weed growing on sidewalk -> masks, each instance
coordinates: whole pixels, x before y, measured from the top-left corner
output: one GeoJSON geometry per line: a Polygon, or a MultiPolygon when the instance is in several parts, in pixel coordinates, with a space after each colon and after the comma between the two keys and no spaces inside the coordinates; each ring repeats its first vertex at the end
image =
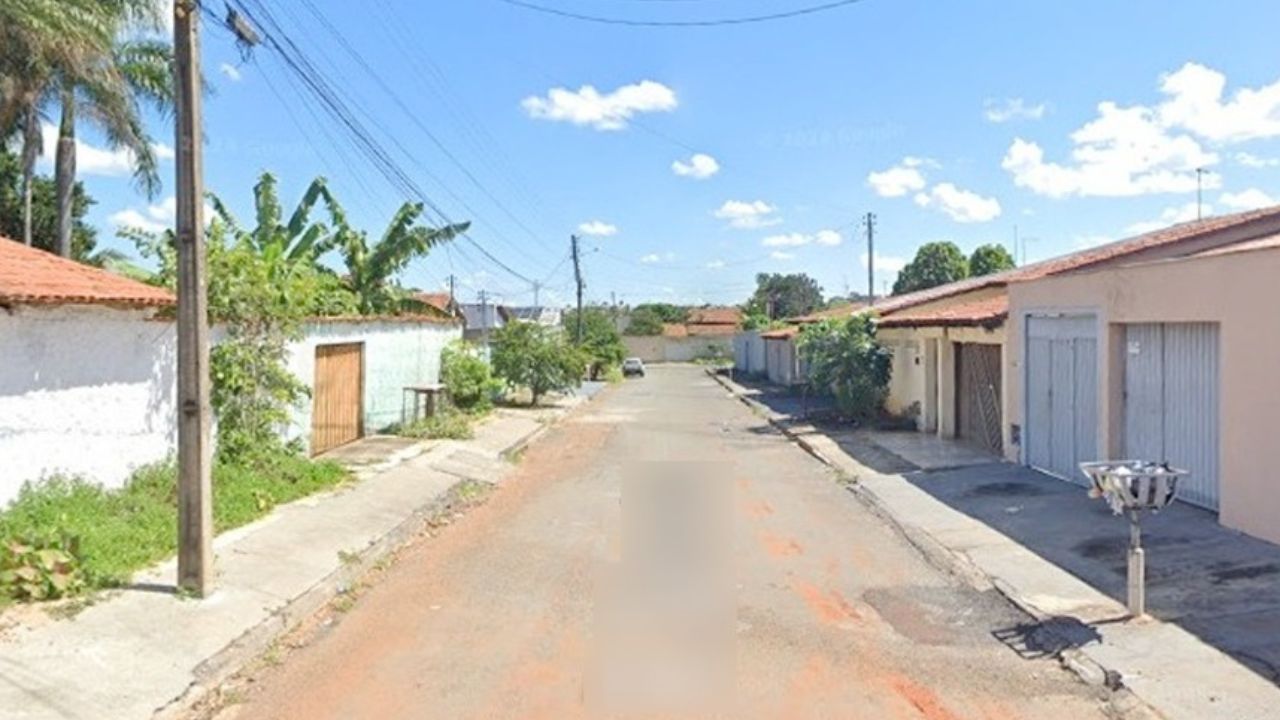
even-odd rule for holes
{"type": "Polygon", "coordinates": [[[426,439],[447,439],[462,440],[471,439],[474,435],[473,424],[488,413],[488,409],[469,412],[448,407],[443,408],[433,415],[402,427],[393,428],[395,433],[407,437],[426,439]]]}
{"type": "MultiPolygon", "coordinates": [[[[24,487],[12,504],[0,513],[0,544],[5,548],[24,539],[43,539],[43,547],[55,543],[71,556],[66,569],[74,568],[84,580],[41,593],[29,593],[15,583],[0,578],[0,596],[21,600],[54,599],[87,590],[125,585],[133,572],[174,554],[176,547],[176,469],[171,462],[140,468],[123,488],[108,490],[82,479],[57,477],[24,487]]],[[[219,462],[214,469],[214,520],[217,531],[229,530],[255,520],[278,505],[336,486],[347,478],[347,473],[333,463],[316,463],[299,456],[281,453],[238,462],[219,462]]]]}

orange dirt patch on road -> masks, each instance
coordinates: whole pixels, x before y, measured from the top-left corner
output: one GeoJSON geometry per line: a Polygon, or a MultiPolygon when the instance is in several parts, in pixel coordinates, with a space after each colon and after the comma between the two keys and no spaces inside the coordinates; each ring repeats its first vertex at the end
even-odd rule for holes
{"type": "Polygon", "coordinates": [[[902,675],[894,675],[887,679],[888,685],[899,696],[916,709],[925,720],[960,720],[959,716],[947,709],[933,691],[921,685],[902,675]]]}
{"type": "Polygon", "coordinates": [[[771,557],[779,558],[802,555],[804,551],[801,545],[793,539],[778,536],[766,531],[760,534],[760,542],[771,557]]]}
{"type": "Polygon", "coordinates": [[[862,619],[860,615],[844,597],[837,591],[825,591],[810,583],[801,581],[793,584],[793,589],[801,598],[816,616],[825,623],[835,625],[852,621],[857,622],[862,619]]]}

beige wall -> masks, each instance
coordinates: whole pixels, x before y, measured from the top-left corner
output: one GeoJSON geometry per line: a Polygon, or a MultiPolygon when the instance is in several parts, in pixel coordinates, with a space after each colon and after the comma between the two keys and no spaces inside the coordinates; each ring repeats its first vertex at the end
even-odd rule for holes
{"type": "Polygon", "coordinates": [[[687,362],[716,355],[728,359],[733,358],[733,336],[695,336],[674,338],[662,336],[623,336],[623,342],[629,357],[638,357],[647,363],[676,362],[687,362]]]}
{"type": "MultiPolygon", "coordinates": [[[[954,437],[956,433],[955,403],[955,343],[1005,344],[1006,332],[1003,325],[992,329],[973,327],[882,328],[877,331],[877,338],[894,353],[894,358],[886,409],[893,414],[904,415],[913,407],[918,407],[917,428],[923,432],[935,432],[944,437],[954,437]]],[[[1003,373],[1001,395],[1005,420],[1002,431],[1005,447],[1009,445],[1009,376],[1003,373]]],[[[963,301],[971,301],[991,295],[986,291],[962,296],[963,301]]]]}
{"type": "MultiPolygon", "coordinates": [[[[1114,457],[1122,450],[1123,324],[1145,322],[1219,322],[1220,401],[1220,522],[1276,543],[1280,541],[1280,449],[1275,431],[1280,413],[1280,324],[1270,299],[1280,274],[1280,248],[1217,256],[1157,262],[1068,276],[1061,276],[1010,285],[1010,317],[1005,369],[1007,422],[1022,424],[1023,334],[1027,316],[1039,312],[1088,312],[1098,314],[1098,447],[1114,457]]],[[[1009,458],[1017,461],[1019,448],[1006,446],[1009,458]]]]}

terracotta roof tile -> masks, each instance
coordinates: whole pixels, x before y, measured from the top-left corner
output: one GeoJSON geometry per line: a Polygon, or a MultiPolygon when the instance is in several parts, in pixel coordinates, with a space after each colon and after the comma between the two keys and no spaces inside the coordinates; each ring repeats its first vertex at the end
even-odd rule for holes
{"type": "Polygon", "coordinates": [[[51,254],[0,236],[0,304],[97,304],[121,306],[173,306],[177,300],[169,291],[51,254]]]}
{"type": "Polygon", "coordinates": [[[693,324],[722,324],[737,325],[742,322],[743,315],[740,309],[735,307],[710,307],[690,310],[686,323],[693,324]]]}
{"type": "Polygon", "coordinates": [[[959,300],[953,304],[922,310],[907,308],[882,318],[877,324],[881,327],[962,326],[977,325],[986,326],[997,325],[1008,316],[1008,297],[1006,293],[995,296],[965,302],[959,300]]]}
{"type": "Polygon", "coordinates": [[[1182,223],[1141,235],[999,273],[962,280],[945,285],[890,298],[875,305],[875,309],[883,315],[913,306],[982,288],[1035,279],[1047,276],[1086,268],[1154,248],[1202,239],[1215,233],[1255,223],[1280,221],[1280,205],[1269,208],[1207,218],[1203,220],[1182,223]]]}
{"type": "Polygon", "coordinates": [[[858,303],[854,304],[844,305],[817,311],[801,316],[789,319],[788,322],[800,323],[802,324],[819,322],[830,319],[837,319],[851,317],[868,306],[864,303],[858,303]]]}
{"type": "Polygon", "coordinates": [[[452,299],[448,292],[419,292],[414,295],[415,299],[425,304],[435,308],[445,313],[449,313],[452,299]]]}
{"type": "Polygon", "coordinates": [[[689,333],[685,325],[673,323],[667,323],[663,325],[662,335],[665,337],[676,338],[688,337],[689,333]]]}
{"type": "Polygon", "coordinates": [[[760,337],[764,339],[789,339],[797,336],[800,332],[801,328],[795,325],[767,331],[761,333],[760,337]]]}
{"type": "Polygon", "coordinates": [[[684,326],[688,336],[730,336],[735,335],[738,331],[737,326],[729,324],[690,324],[684,326]]]}

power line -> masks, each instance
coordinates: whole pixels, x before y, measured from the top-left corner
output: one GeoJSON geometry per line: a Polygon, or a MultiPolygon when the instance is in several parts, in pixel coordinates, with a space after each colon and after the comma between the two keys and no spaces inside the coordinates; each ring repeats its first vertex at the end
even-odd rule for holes
{"type": "Polygon", "coordinates": [[[832,10],[860,2],[863,0],[838,0],[792,10],[760,15],[702,20],[669,21],[653,20],[640,20],[583,14],[522,0],[497,0],[503,3],[528,10],[575,20],[594,23],[638,27],[707,27],[751,24],[792,18],[832,10]]]}
{"type": "MultiPolygon", "coordinates": [[[[336,88],[318,69],[279,24],[270,11],[258,0],[230,0],[238,11],[251,22],[261,34],[264,44],[275,53],[302,83],[308,92],[319,101],[323,109],[347,131],[357,149],[365,156],[393,187],[407,196],[418,199],[447,225],[455,224],[444,210],[431,200],[368,130],[343,99],[336,88]],[[253,3],[257,12],[251,11],[245,3],[253,3]]],[[[529,283],[533,280],[510,267],[464,231],[461,236],[492,263],[509,274],[529,283]]],[[[392,137],[393,143],[408,154],[392,137]]]]}

